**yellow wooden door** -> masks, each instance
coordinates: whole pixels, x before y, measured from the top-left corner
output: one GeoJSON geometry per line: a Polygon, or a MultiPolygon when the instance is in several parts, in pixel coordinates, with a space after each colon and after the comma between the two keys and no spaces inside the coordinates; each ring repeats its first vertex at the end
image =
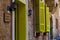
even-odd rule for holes
{"type": "Polygon", "coordinates": [[[16,40],[26,40],[26,4],[23,3],[19,1],[17,3],[16,16],[16,40]]]}

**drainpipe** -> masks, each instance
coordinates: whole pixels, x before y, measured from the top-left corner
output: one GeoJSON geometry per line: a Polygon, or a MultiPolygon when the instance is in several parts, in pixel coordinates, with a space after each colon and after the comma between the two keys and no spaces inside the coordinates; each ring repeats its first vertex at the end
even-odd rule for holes
{"type": "MultiPolygon", "coordinates": [[[[15,40],[15,12],[16,11],[12,10],[12,40],[15,40]]],[[[12,0],[12,3],[16,1],[14,0],[12,0]]]]}
{"type": "Polygon", "coordinates": [[[16,12],[12,11],[12,40],[15,40],[15,14],[14,13],[16,12]]]}
{"type": "Polygon", "coordinates": [[[28,0],[24,0],[26,1],[26,40],[28,40],[28,15],[27,17],[28,13],[28,0]]]}

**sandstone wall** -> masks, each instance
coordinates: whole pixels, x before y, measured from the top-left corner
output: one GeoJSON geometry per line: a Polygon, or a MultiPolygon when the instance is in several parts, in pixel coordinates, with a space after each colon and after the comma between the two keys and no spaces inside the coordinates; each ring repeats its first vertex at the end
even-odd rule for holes
{"type": "Polygon", "coordinates": [[[12,0],[0,0],[0,40],[11,40],[11,28],[12,30],[11,25],[11,13],[10,15],[7,11],[7,5],[10,5],[10,1],[12,0]],[[5,13],[5,17],[4,15],[5,13]],[[5,19],[4,20],[4,18],[5,18],[5,19]]]}

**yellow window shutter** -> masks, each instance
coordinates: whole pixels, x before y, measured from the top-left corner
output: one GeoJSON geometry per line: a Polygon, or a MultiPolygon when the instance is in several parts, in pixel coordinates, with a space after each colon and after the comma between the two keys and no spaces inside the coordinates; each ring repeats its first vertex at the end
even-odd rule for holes
{"type": "Polygon", "coordinates": [[[35,13],[36,17],[36,31],[38,34],[39,30],[39,0],[35,0],[35,11],[36,15],[35,13]]]}
{"type": "Polygon", "coordinates": [[[50,22],[49,11],[49,7],[46,6],[46,32],[49,32],[50,30],[50,22]]]}
{"type": "Polygon", "coordinates": [[[39,24],[40,32],[45,32],[45,3],[44,2],[40,2],[39,13],[39,24]]]}

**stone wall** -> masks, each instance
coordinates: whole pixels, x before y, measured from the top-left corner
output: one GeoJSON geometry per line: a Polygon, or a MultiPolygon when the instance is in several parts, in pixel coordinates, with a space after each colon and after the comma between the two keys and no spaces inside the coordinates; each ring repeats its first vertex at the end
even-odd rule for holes
{"type": "Polygon", "coordinates": [[[11,13],[10,15],[7,11],[7,5],[10,5],[10,0],[0,0],[0,40],[12,40],[11,37],[11,28],[12,30],[11,25],[11,13]],[[4,15],[5,13],[5,17],[4,15]],[[4,19],[5,18],[7,19],[4,19]]]}
{"type": "MultiPolygon", "coordinates": [[[[34,33],[33,23],[33,0],[28,0],[28,10],[30,10],[31,8],[32,11],[30,16],[28,16],[28,38],[29,36],[28,40],[35,40],[34,35],[33,31],[34,33]]],[[[28,12],[28,14],[29,14],[29,13],[28,12]]]]}

